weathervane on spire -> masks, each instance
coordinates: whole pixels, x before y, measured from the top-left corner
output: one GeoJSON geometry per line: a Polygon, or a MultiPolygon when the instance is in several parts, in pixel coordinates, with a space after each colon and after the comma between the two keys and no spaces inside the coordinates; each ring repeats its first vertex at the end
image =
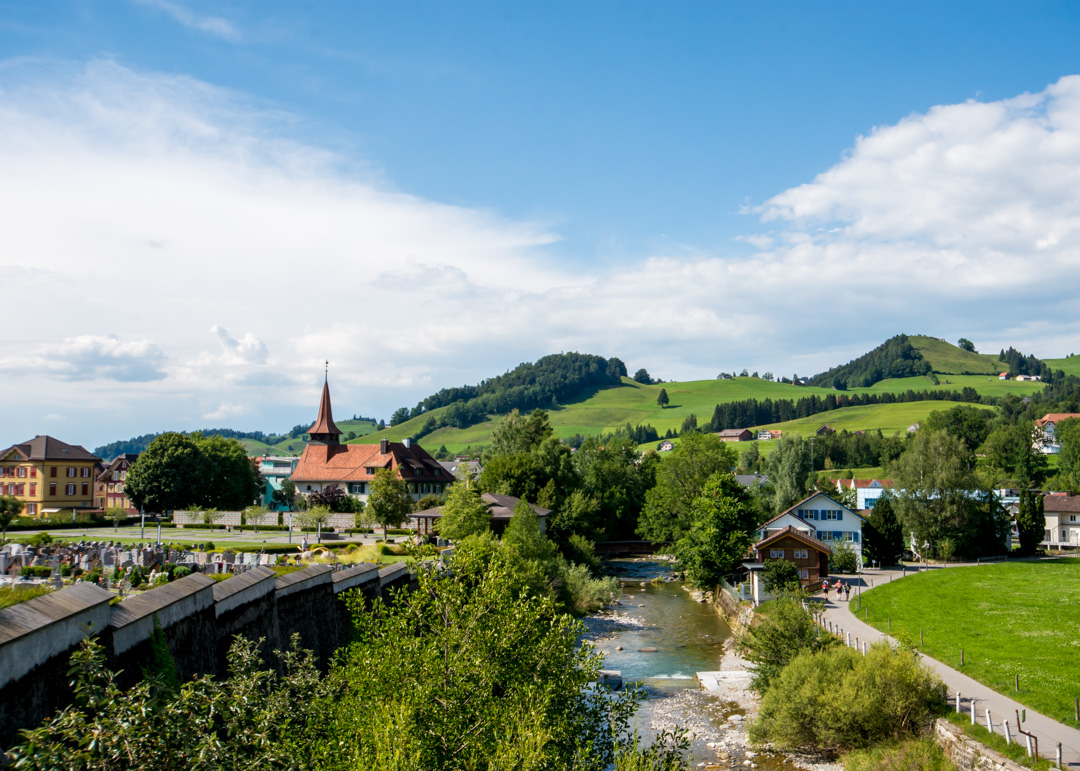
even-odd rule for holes
{"type": "Polygon", "coordinates": [[[325,364],[324,379],[328,380],[328,364],[329,364],[328,360],[325,360],[325,364]]]}

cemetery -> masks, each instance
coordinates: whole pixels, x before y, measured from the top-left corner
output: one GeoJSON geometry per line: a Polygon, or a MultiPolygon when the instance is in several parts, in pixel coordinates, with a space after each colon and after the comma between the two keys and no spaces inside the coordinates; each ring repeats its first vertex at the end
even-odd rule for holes
{"type": "Polygon", "coordinates": [[[357,592],[373,599],[395,588],[409,586],[412,578],[406,564],[301,564],[315,555],[309,552],[292,557],[254,552],[208,552],[198,549],[180,550],[153,543],[126,545],[103,541],[35,545],[7,544],[0,552],[0,575],[5,585],[53,587],[49,593],[0,609],[0,748],[9,745],[20,728],[31,727],[72,700],[67,673],[70,655],[85,637],[95,635],[104,647],[110,668],[119,671],[123,687],[136,683],[152,658],[151,639],[159,627],[182,679],[204,674],[225,675],[226,654],[236,634],[258,642],[263,653],[286,649],[295,634],[323,667],[348,636],[346,597],[357,592]],[[131,576],[142,574],[146,579],[135,586],[131,576]]]}

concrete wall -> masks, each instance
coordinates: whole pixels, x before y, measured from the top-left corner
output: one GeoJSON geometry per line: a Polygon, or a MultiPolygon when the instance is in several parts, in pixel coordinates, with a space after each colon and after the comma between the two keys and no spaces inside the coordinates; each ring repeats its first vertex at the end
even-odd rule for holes
{"type": "Polygon", "coordinates": [[[71,654],[87,636],[96,635],[104,648],[110,669],[121,670],[120,683],[126,687],[138,681],[151,660],[151,638],[156,617],[183,679],[204,674],[225,676],[227,652],[237,635],[259,642],[265,657],[274,650],[286,650],[293,634],[298,634],[303,647],[313,650],[320,665],[326,666],[335,651],[349,640],[348,596],[357,593],[371,600],[399,587],[409,587],[412,576],[404,562],[384,567],[368,563],[338,572],[322,564],[279,576],[268,567],[257,567],[220,583],[197,573],[111,606],[112,594],[92,584],[78,584],[0,611],[0,748],[11,744],[20,728],[31,728],[72,700],[67,674],[71,654]]]}

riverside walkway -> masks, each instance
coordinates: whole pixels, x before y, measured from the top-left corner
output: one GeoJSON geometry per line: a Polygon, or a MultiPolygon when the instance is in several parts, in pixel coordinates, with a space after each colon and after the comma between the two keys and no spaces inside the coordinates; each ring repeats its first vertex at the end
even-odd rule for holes
{"type": "MultiPolygon", "coordinates": [[[[969,715],[971,698],[976,700],[976,722],[986,727],[985,710],[990,709],[994,732],[1004,736],[1004,721],[1008,719],[1012,732],[1012,740],[1024,745],[1024,737],[1016,732],[1016,712],[1026,710],[1026,719],[1023,723],[1023,729],[1037,736],[1039,756],[1054,762],[1058,743],[1062,745],[1062,762],[1064,768],[1080,768],[1080,731],[1039,713],[988,687],[933,658],[920,654],[922,660],[938,674],[948,687],[950,704],[955,707],[955,698],[958,691],[961,695],[961,710],[965,716],[969,715]]],[[[861,620],[850,610],[847,602],[826,599],[824,619],[826,623],[831,622],[833,630],[841,630],[844,641],[850,633],[853,647],[856,641],[872,643],[883,640],[895,643],[894,639],[861,620]]],[[[888,581],[901,579],[912,572],[872,570],[855,577],[841,576],[842,580],[854,589],[859,586],[864,591],[888,581]]]]}

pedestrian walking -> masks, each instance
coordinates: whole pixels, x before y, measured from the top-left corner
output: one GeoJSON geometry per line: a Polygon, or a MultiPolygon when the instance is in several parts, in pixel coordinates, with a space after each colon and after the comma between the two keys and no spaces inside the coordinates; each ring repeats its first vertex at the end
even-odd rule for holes
{"type": "Polygon", "coordinates": [[[850,585],[845,585],[844,590],[845,597],[845,601],[849,601],[850,599],[850,585]]]}
{"type": "Polygon", "coordinates": [[[828,599],[829,583],[826,578],[822,583],[822,590],[824,594],[826,600],[828,599]]]}

